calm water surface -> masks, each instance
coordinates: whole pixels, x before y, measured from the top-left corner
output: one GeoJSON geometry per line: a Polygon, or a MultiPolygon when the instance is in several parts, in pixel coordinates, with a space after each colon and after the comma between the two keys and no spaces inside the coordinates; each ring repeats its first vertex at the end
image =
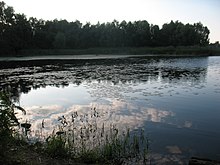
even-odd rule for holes
{"type": "Polygon", "coordinates": [[[187,164],[188,159],[193,156],[203,157],[220,160],[220,57],[186,57],[182,58],[172,57],[147,57],[133,58],[100,59],[49,60],[15,61],[0,61],[0,78],[1,90],[6,90],[13,94],[13,99],[17,101],[28,111],[27,115],[21,119],[31,121],[33,127],[32,136],[37,135],[37,130],[40,130],[42,119],[45,123],[44,136],[56,127],[58,117],[64,115],[68,117],[75,111],[81,112],[85,112],[89,111],[91,107],[95,107],[104,117],[100,119],[100,123],[106,121],[115,123],[120,127],[129,127],[132,131],[143,127],[147,135],[150,139],[150,158],[153,164],[187,164]]]}

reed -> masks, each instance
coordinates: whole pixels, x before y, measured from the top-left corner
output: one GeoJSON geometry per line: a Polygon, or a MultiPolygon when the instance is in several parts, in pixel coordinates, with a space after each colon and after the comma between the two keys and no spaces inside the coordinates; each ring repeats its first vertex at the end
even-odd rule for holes
{"type": "MultiPolygon", "coordinates": [[[[50,136],[47,137],[43,144],[41,140],[36,141],[35,149],[41,153],[45,153],[53,158],[60,158],[66,160],[70,159],[75,162],[91,164],[145,164],[148,158],[149,144],[149,140],[145,135],[144,130],[140,130],[132,131],[128,128],[124,129],[119,129],[115,123],[107,122],[100,124],[100,119],[104,116],[95,108],[91,108],[90,112],[78,114],[76,110],[70,117],[66,116],[62,116],[57,120],[61,123],[53,131],[50,136]]],[[[30,131],[31,124],[27,122],[20,124],[18,119],[16,117],[16,109],[23,111],[25,114],[25,110],[21,107],[14,104],[8,95],[0,93],[0,139],[1,137],[0,146],[1,151],[7,147],[8,143],[8,139],[25,141],[29,138],[27,132],[30,131]],[[19,126],[23,127],[23,134],[19,134],[19,126]]],[[[44,128],[44,121],[42,121],[41,135],[44,128]]],[[[2,157],[6,158],[5,155],[0,155],[2,157]]]]}
{"type": "Polygon", "coordinates": [[[112,164],[122,164],[128,162],[139,162],[146,163],[147,161],[149,147],[149,142],[148,138],[144,135],[144,130],[139,130],[136,132],[131,132],[129,128],[120,131],[114,123],[107,123],[97,124],[102,115],[100,115],[96,108],[91,108],[90,112],[86,114],[82,114],[78,115],[75,111],[71,116],[71,120],[68,121],[66,117],[62,116],[59,120],[61,124],[57,131],[54,130],[51,136],[47,138],[46,148],[46,152],[52,156],[58,157],[64,157],[68,156],[78,162],[104,164],[102,163],[112,164]]]}

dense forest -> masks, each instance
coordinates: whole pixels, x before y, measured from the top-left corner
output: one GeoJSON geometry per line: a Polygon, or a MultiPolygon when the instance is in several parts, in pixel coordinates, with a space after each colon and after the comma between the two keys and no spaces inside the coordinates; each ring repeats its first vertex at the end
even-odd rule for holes
{"type": "Polygon", "coordinates": [[[131,22],[124,21],[120,22],[116,21],[104,23],[98,23],[94,25],[89,23],[83,24],[77,20],[74,22],[69,22],[66,20],[45,20],[33,18],[34,17],[28,18],[23,14],[19,14],[15,13],[13,7],[8,6],[2,1],[0,4],[0,54],[17,54],[20,50],[27,49],[77,49],[96,48],[103,47],[101,48],[116,47],[143,47],[190,46],[205,46],[209,44],[209,29],[201,23],[188,24],[184,24],[178,21],[172,21],[169,23],[165,23],[161,28],[157,25],[150,24],[146,20],[131,22]]]}

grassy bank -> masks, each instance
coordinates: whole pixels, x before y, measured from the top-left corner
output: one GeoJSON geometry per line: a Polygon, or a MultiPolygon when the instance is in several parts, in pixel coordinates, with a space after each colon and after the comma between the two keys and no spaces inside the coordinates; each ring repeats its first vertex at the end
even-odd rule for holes
{"type": "Polygon", "coordinates": [[[196,47],[198,46],[190,47],[175,47],[172,46],[168,47],[140,47],[136,48],[130,47],[110,48],[98,48],[78,49],[32,49],[20,50],[19,55],[27,56],[36,55],[85,55],[89,54],[94,55],[202,55],[206,56],[215,55],[220,55],[220,47],[196,47]]]}
{"type": "Polygon", "coordinates": [[[58,118],[59,124],[57,125],[57,129],[54,128],[53,132],[49,135],[44,136],[42,132],[45,128],[44,119],[41,126],[39,137],[37,135],[35,140],[30,139],[32,130],[31,129],[31,123],[27,123],[27,121],[20,123],[16,116],[17,110],[21,110],[25,116],[26,111],[21,107],[16,105],[11,101],[10,96],[0,92],[0,164],[8,165],[13,164],[56,164],[60,164],[64,165],[69,164],[83,163],[88,164],[119,164],[134,163],[138,162],[146,165],[148,157],[148,140],[145,136],[143,130],[137,130],[133,132],[128,128],[121,130],[113,123],[106,122],[101,124],[99,119],[105,117],[95,107],[85,113],[76,111],[70,116],[63,116],[58,118]]]}

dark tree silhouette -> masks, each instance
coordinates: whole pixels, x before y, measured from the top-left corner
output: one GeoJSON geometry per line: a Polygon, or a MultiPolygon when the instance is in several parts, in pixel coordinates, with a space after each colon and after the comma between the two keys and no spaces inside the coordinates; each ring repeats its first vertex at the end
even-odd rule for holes
{"type": "Polygon", "coordinates": [[[66,20],[57,20],[47,21],[40,19],[41,20],[31,17],[28,20],[24,14],[16,14],[12,7],[7,6],[4,2],[0,2],[0,55],[17,53],[21,50],[26,49],[79,49],[99,47],[147,47],[170,46],[205,46],[209,44],[209,29],[201,23],[189,24],[184,24],[178,21],[163,24],[161,30],[158,25],[149,24],[146,20],[141,21],[129,22],[123,21],[119,23],[116,19],[112,22],[102,23],[103,24],[98,23],[94,25],[90,24],[89,22],[83,25],[80,21],[70,22],[66,20]]]}

